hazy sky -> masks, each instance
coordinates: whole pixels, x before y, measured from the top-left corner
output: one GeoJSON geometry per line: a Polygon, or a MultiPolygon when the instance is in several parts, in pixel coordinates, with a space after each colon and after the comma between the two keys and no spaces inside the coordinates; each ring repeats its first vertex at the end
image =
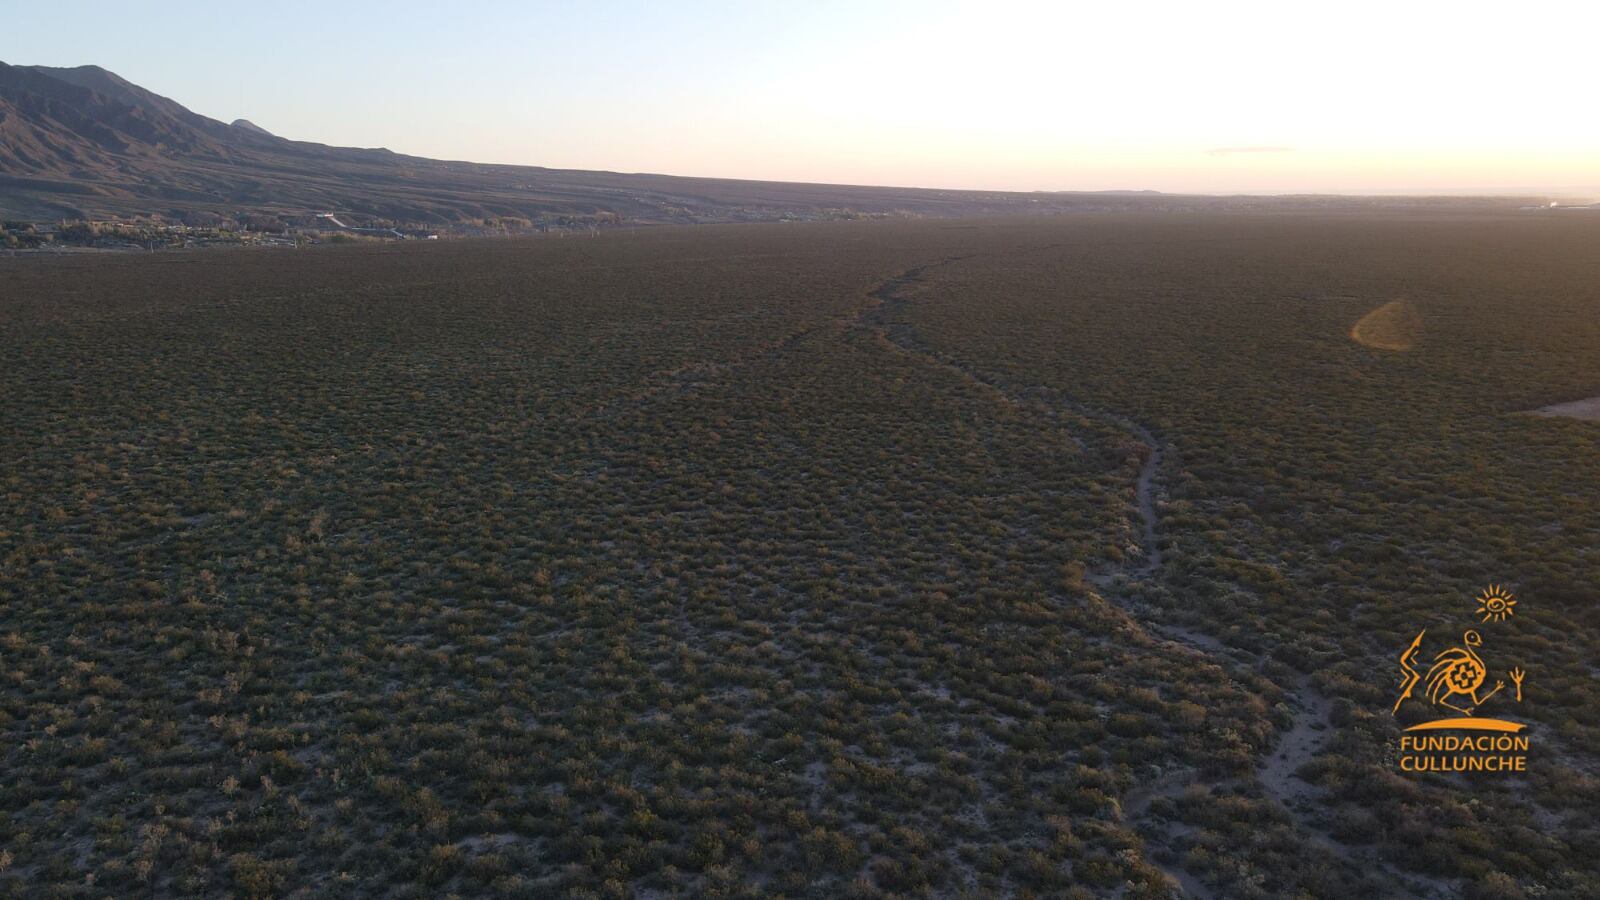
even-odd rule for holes
{"type": "Polygon", "coordinates": [[[1133,3],[885,2],[402,2],[0,2],[0,60],[13,64],[98,65],[223,121],[243,116],[284,137],[488,162],[789,180],[1031,190],[1134,188],[1209,192],[1565,189],[1600,195],[1600,117],[1594,97],[1599,10],[1594,4],[1518,2],[1133,3]]]}

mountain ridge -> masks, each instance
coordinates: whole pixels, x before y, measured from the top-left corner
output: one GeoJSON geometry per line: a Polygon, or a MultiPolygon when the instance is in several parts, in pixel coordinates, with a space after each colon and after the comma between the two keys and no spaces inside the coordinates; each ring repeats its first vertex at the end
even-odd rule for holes
{"type": "Polygon", "coordinates": [[[1083,192],[1008,192],[813,184],[560,169],[428,159],[381,149],[336,147],[278,136],[242,118],[228,124],[199,114],[99,66],[13,66],[0,61],[0,217],[24,221],[150,217],[180,220],[201,216],[312,218],[330,211],[368,220],[438,225],[525,220],[532,226],[764,221],[880,215],[940,216],[1075,212],[1100,209],[1151,209],[1262,205],[1264,198],[1200,198],[1141,191],[1083,192]]]}

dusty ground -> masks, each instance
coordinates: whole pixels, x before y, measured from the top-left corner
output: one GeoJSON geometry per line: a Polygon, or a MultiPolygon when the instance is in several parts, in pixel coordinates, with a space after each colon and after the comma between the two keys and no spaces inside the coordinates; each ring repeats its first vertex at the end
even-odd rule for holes
{"type": "Polygon", "coordinates": [[[1600,420],[1600,395],[1579,400],[1546,406],[1530,411],[1530,414],[1545,417],[1567,417],[1591,421],[1600,420]]]}

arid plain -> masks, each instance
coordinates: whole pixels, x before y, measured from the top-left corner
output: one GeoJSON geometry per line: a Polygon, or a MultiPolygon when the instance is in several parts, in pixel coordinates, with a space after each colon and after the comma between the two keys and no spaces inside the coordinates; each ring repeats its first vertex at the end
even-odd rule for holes
{"type": "Polygon", "coordinates": [[[9,896],[908,896],[1071,895],[1592,897],[1600,893],[1599,612],[1600,423],[1523,413],[1600,393],[1600,215],[1466,212],[1431,214],[1084,214],[1042,218],[669,227],[574,237],[271,250],[0,257],[0,755],[0,891],[9,896]],[[1442,642],[1473,626],[1487,656],[1526,671],[1491,707],[1527,722],[1534,749],[1523,773],[1409,773],[1397,767],[1399,656],[1420,627],[1442,642]],[[1490,583],[1515,590],[1515,615],[1479,623],[1474,599],[1490,583]]]}

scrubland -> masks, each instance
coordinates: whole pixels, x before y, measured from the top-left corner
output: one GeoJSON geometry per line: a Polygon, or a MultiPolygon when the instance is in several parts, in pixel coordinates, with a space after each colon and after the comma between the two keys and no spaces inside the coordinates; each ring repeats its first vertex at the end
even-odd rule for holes
{"type": "Polygon", "coordinates": [[[1600,225],[1532,216],[1091,215],[1038,219],[666,228],[580,238],[0,261],[0,754],[0,890],[14,896],[1166,896],[1179,889],[1230,897],[1403,895],[1592,896],[1598,889],[1595,760],[1596,423],[1525,416],[1518,411],[1600,393],[1600,225]],[[1535,754],[1525,777],[1402,776],[1394,767],[1396,657],[1419,627],[1444,635],[1474,622],[1472,596],[1490,581],[1514,586],[1518,615],[1482,628],[1489,655],[1525,666],[1535,754]],[[1353,340],[1356,322],[1403,299],[1407,350],[1353,340]],[[1286,756],[1284,734],[1311,735],[1305,752],[1286,756]]]}

